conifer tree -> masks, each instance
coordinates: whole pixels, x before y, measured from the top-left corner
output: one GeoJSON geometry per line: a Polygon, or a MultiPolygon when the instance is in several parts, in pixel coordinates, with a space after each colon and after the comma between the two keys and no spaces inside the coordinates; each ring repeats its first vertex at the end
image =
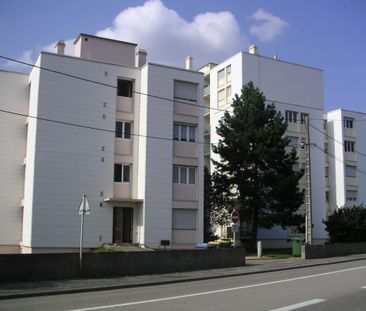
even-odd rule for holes
{"type": "Polygon", "coordinates": [[[236,204],[240,212],[241,230],[241,237],[253,247],[257,238],[257,231],[260,227],[269,229],[276,225],[280,225],[284,228],[291,226],[300,226],[304,221],[304,216],[299,214],[298,210],[303,202],[303,192],[299,187],[299,180],[303,175],[303,171],[297,172],[292,169],[298,160],[295,148],[288,147],[289,139],[285,137],[287,125],[280,112],[276,110],[274,104],[266,104],[266,99],[262,92],[254,86],[253,81],[242,87],[241,96],[235,95],[232,105],[232,112],[225,112],[216,130],[220,138],[218,145],[213,147],[213,152],[219,155],[220,160],[213,162],[216,168],[216,173],[225,185],[235,194],[236,204]]]}

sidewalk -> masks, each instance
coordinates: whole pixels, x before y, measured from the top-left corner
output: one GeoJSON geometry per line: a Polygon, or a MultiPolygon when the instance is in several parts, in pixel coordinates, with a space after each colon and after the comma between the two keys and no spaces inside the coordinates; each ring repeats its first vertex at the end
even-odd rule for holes
{"type": "Polygon", "coordinates": [[[4,283],[0,283],[0,299],[7,299],[38,296],[60,294],[117,289],[146,286],[167,284],[199,280],[203,280],[268,272],[295,269],[305,267],[318,266],[338,263],[351,261],[366,260],[366,254],[354,255],[321,259],[304,260],[295,258],[287,259],[272,259],[260,260],[253,257],[247,257],[245,266],[230,268],[184,272],[155,275],[150,275],[123,277],[104,278],[96,279],[83,279],[61,280],[30,282],[4,283]]]}

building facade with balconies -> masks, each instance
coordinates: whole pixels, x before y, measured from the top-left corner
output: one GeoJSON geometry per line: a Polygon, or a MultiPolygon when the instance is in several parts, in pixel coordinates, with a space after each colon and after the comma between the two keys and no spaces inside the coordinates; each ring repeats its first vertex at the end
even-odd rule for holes
{"type": "Polygon", "coordinates": [[[366,184],[366,141],[363,136],[366,130],[366,114],[364,113],[351,111],[343,109],[337,109],[326,114],[326,121],[327,157],[329,165],[329,182],[329,191],[327,195],[327,201],[328,207],[330,213],[338,207],[349,206],[366,203],[366,192],[362,190],[366,184]]]}
{"type": "Polygon", "coordinates": [[[203,240],[203,143],[203,74],[194,71],[146,62],[146,51],[136,51],[136,44],[81,34],[75,41],[75,56],[67,56],[63,54],[64,43],[58,42],[57,53],[41,53],[29,75],[0,71],[1,108],[25,115],[1,114],[1,136],[8,153],[2,153],[1,175],[9,176],[8,186],[0,188],[1,196],[6,199],[0,203],[0,225],[1,229],[0,252],[56,252],[77,250],[79,243],[80,219],[78,208],[82,194],[86,194],[92,213],[85,218],[84,248],[96,248],[105,243],[132,243],[148,247],[158,248],[168,240],[172,248],[192,247],[203,240]]]}
{"type": "MultiPolygon", "coordinates": [[[[205,88],[210,89],[205,94],[205,103],[210,106],[209,114],[205,115],[205,128],[210,128],[210,133],[207,140],[213,145],[220,140],[215,130],[226,109],[230,112],[233,95],[241,93],[242,86],[251,81],[265,94],[268,103],[274,103],[288,123],[287,135],[290,140],[290,146],[298,149],[299,162],[294,169],[306,168],[306,156],[305,149],[300,148],[301,144],[306,142],[309,134],[311,147],[309,149],[311,160],[311,196],[314,243],[322,243],[327,238],[322,221],[325,217],[325,181],[324,176],[325,158],[323,149],[324,141],[324,133],[317,131],[323,129],[324,102],[323,95],[323,70],[279,60],[277,57],[271,58],[259,55],[257,48],[252,46],[248,53],[240,52],[217,65],[209,64],[199,69],[205,74],[205,88]],[[308,133],[305,118],[309,119],[310,124],[308,133]]],[[[279,227],[275,227],[270,230],[259,230],[258,239],[262,240],[264,247],[290,247],[289,239],[295,235],[289,230],[284,230],[279,227]]],[[[213,172],[215,168],[209,159],[219,160],[218,156],[211,151],[210,155],[206,154],[205,163],[213,172]]],[[[245,220],[241,218],[241,234],[245,235],[245,220]]],[[[305,190],[305,177],[299,186],[305,190]]],[[[305,205],[299,208],[304,211],[305,205]]]]}

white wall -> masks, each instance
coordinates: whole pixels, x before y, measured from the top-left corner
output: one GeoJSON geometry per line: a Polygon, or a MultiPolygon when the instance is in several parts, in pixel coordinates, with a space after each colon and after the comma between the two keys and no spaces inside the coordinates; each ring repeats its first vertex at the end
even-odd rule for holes
{"type": "Polygon", "coordinates": [[[88,197],[91,208],[91,215],[85,217],[85,226],[84,243],[85,247],[97,247],[103,243],[112,241],[113,206],[103,203],[103,207],[99,206],[105,197],[113,197],[114,137],[116,110],[117,79],[119,76],[139,80],[138,70],[130,68],[46,53],[42,53],[40,62],[42,66],[107,84],[113,87],[95,84],[45,71],[41,72],[40,77],[31,76],[32,87],[39,82],[38,99],[31,100],[31,108],[37,116],[70,123],[109,130],[109,132],[77,127],[38,120],[36,130],[32,135],[33,145],[29,144],[29,150],[35,147],[34,169],[34,188],[29,187],[28,199],[25,208],[32,211],[31,230],[27,231],[23,240],[24,245],[28,247],[78,247],[79,240],[80,218],[78,211],[81,196],[84,192],[88,197]],[[106,151],[101,151],[103,145],[106,151]]]}
{"type": "MultiPolygon", "coordinates": [[[[5,252],[5,246],[17,246],[8,249],[14,251],[19,250],[19,243],[21,239],[22,225],[22,213],[21,202],[24,192],[24,167],[23,162],[25,155],[27,130],[26,121],[26,117],[0,112],[0,143],[1,147],[0,160],[0,242],[0,253],[5,252]]],[[[12,72],[0,71],[0,109],[26,115],[28,112],[28,98],[29,94],[28,81],[28,75],[12,72]]]]}
{"type": "MultiPolygon", "coordinates": [[[[168,240],[172,241],[172,208],[173,198],[172,193],[173,143],[172,139],[173,133],[173,121],[174,106],[172,101],[165,101],[157,98],[149,97],[147,106],[146,117],[146,132],[147,136],[164,137],[169,140],[164,140],[149,138],[146,141],[146,172],[144,213],[145,233],[145,244],[149,246],[158,247],[161,240],[168,240]]],[[[199,84],[199,104],[202,104],[203,75],[188,71],[165,66],[161,66],[153,64],[148,64],[141,70],[143,72],[147,71],[147,93],[169,99],[173,99],[174,95],[174,80],[186,81],[199,84]]],[[[200,191],[199,196],[198,224],[197,231],[199,233],[197,237],[197,242],[202,241],[203,227],[203,155],[202,144],[199,148],[200,159],[197,180],[200,191]]],[[[198,140],[203,142],[203,119],[201,114],[198,131],[198,140]]]]}

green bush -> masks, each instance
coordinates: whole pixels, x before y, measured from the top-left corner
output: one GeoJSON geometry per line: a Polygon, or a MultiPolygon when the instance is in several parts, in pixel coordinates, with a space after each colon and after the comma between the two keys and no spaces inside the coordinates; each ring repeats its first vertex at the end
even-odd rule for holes
{"type": "Polygon", "coordinates": [[[366,208],[362,206],[345,207],[339,208],[323,222],[326,226],[326,230],[329,234],[329,239],[331,243],[363,242],[366,242],[366,208]]]}

